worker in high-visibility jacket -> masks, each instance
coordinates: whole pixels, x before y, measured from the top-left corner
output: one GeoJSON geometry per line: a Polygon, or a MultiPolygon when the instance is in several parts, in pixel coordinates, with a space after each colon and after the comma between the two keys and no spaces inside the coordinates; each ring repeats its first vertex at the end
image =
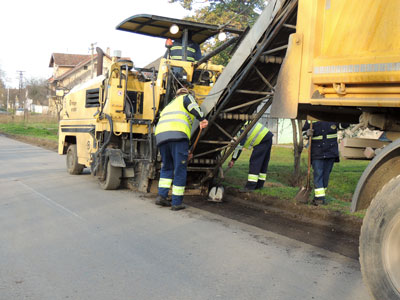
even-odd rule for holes
{"type": "Polygon", "coordinates": [[[162,164],[158,189],[158,195],[156,201],[156,205],[167,206],[172,206],[171,210],[177,210],[186,208],[182,203],[186,183],[188,155],[192,124],[194,118],[198,119],[200,128],[204,128],[208,125],[208,121],[204,118],[204,114],[201,110],[194,97],[188,93],[187,89],[183,88],[178,90],[175,99],[166,106],[161,113],[155,132],[157,145],[159,148],[162,160],[162,164]],[[167,199],[167,197],[172,184],[172,204],[167,199]]]}
{"type": "Polygon", "coordinates": [[[187,55],[186,56],[186,61],[189,61],[194,62],[199,60],[203,57],[202,56],[201,50],[199,45],[191,39],[192,35],[192,34],[189,30],[188,35],[188,39],[186,47],[186,49],[183,53],[183,46],[182,39],[175,39],[172,44],[171,48],[165,53],[164,58],[169,58],[175,60],[184,60],[183,58],[183,54],[187,55]]]}
{"type": "MultiPolygon", "coordinates": [[[[262,188],[266,180],[266,175],[270,158],[272,143],[272,139],[273,135],[268,128],[263,125],[259,122],[257,122],[241,142],[236,148],[228,165],[229,167],[233,167],[234,163],[239,157],[243,148],[253,149],[250,159],[249,166],[249,170],[247,182],[244,188],[239,191],[246,192],[262,188]]],[[[246,122],[245,127],[249,124],[246,122]]],[[[244,128],[240,131],[243,132],[244,128]]]]}
{"type": "Polygon", "coordinates": [[[303,135],[309,137],[311,136],[311,162],[313,170],[314,192],[314,197],[312,204],[316,205],[321,204],[326,204],[326,191],[328,187],[329,179],[334,163],[339,161],[339,154],[337,138],[338,138],[337,133],[338,129],[343,129],[349,127],[350,124],[334,122],[312,121],[312,129],[310,129],[310,121],[307,121],[303,127],[303,135]]]}
{"type": "MultiPolygon", "coordinates": [[[[199,45],[191,40],[189,40],[186,49],[186,60],[192,62],[200,60],[202,56],[201,51],[199,45]]],[[[182,53],[183,46],[182,45],[182,40],[178,39],[174,41],[170,51],[170,58],[174,60],[183,60],[182,53]]]]}
{"type": "MultiPolygon", "coordinates": [[[[191,40],[191,32],[189,31],[188,35],[188,39],[185,50],[183,44],[182,39],[176,39],[172,42],[171,40],[167,40],[169,45],[172,44],[165,53],[164,58],[175,60],[194,62],[200,60],[202,57],[200,46],[195,42],[191,40]]],[[[184,82],[184,71],[182,67],[173,66],[172,69],[173,74],[179,81],[184,82]]],[[[193,79],[195,80],[198,76],[199,72],[195,70],[193,79]]]]}

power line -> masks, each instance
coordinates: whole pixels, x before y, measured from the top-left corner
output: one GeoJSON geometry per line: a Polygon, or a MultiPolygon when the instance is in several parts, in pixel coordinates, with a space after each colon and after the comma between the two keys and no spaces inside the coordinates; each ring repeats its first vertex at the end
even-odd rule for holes
{"type": "Polygon", "coordinates": [[[26,71],[17,71],[18,74],[19,72],[19,89],[21,90],[23,87],[23,73],[26,71]]]}

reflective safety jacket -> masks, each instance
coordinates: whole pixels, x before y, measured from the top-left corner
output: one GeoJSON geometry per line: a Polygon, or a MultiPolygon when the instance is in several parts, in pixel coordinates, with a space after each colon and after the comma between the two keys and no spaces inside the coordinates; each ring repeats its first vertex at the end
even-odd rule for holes
{"type": "MultiPolygon", "coordinates": [[[[197,61],[202,57],[201,52],[199,45],[189,40],[186,50],[187,61],[193,61],[191,62],[197,61]]],[[[174,41],[172,48],[171,46],[170,58],[174,60],[183,60],[182,53],[182,41],[178,39],[174,41]]]]}
{"type": "Polygon", "coordinates": [[[200,121],[204,119],[204,115],[194,98],[190,94],[185,94],[177,97],[164,108],[160,115],[160,118],[155,131],[157,145],[170,141],[177,141],[186,139],[190,141],[192,124],[195,117],[200,121]]]}
{"type": "MultiPolygon", "coordinates": [[[[267,135],[268,138],[273,136],[273,135],[266,126],[263,125],[259,122],[258,121],[254,127],[250,130],[246,136],[236,148],[232,156],[232,159],[235,160],[239,157],[243,148],[247,148],[250,149],[260,144],[267,135]]],[[[240,133],[243,132],[244,129],[245,128],[241,129],[240,133]]],[[[245,126],[249,123],[247,122],[246,121],[245,126]]]]}
{"type": "Polygon", "coordinates": [[[245,141],[243,147],[246,148],[250,149],[255,146],[259,144],[269,131],[269,129],[258,122],[248,133],[245,139],[245,141]]]}
{"type": "MultiPolygon", "coordinates": [[[[334,158],[337,163],[339,160],[339,155],[337,137],[338,137],[337,133],[338,129],[342,129],[346,128],[350,125],[342,123],[335,122],[331,122],[313,121],[312,125],[313,133],[311,145],[311,160],[317,160],[330,158],[334,158]]],[[[310,127],[310,121],[307,121],[302,128],[304,135],[310,127]]]]}

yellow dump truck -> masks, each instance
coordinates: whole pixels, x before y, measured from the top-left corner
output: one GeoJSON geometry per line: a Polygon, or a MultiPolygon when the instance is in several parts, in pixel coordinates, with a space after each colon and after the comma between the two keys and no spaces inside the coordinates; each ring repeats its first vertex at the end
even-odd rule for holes
{"type": "Polygon", "coordinates": [[[400,1],[396,0],[299,0],[297,11],[297,22],[289,39],[285,58],[280,71],[275,91],[272,113],[274,117],[308,119],[359,123],[363,126],[384,131],[385,141],[391,141],[372,160],[358,182],[352,201],[352,211],[367,209],[362,228],[360,240],[360,256],[361,268],[364,279],[375,299],[400,299],[400,123],[400,1]]]}

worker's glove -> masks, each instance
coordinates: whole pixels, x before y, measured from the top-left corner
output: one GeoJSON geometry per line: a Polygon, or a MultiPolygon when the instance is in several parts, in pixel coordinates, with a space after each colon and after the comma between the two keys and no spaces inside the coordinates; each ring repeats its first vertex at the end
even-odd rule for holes
{"type": "Polygon", "coordinates": [[[228,163],[228,167],[231,168],[234,166],[235,161],[233,160],[232,160],[228,163]]]}
{"type": "Polygon", "coordinates": [[[312,137],[313,135],[314,130],[312,129],[308,129],[306,132],[307,137],[312,137]]]}
{"type": "Polygon", "coordinates": [[[199,125],[201,129],[203,129],[207,127],[208,126],[208,122],[205,118],[204,120],[200,121],[199,125]]]}

